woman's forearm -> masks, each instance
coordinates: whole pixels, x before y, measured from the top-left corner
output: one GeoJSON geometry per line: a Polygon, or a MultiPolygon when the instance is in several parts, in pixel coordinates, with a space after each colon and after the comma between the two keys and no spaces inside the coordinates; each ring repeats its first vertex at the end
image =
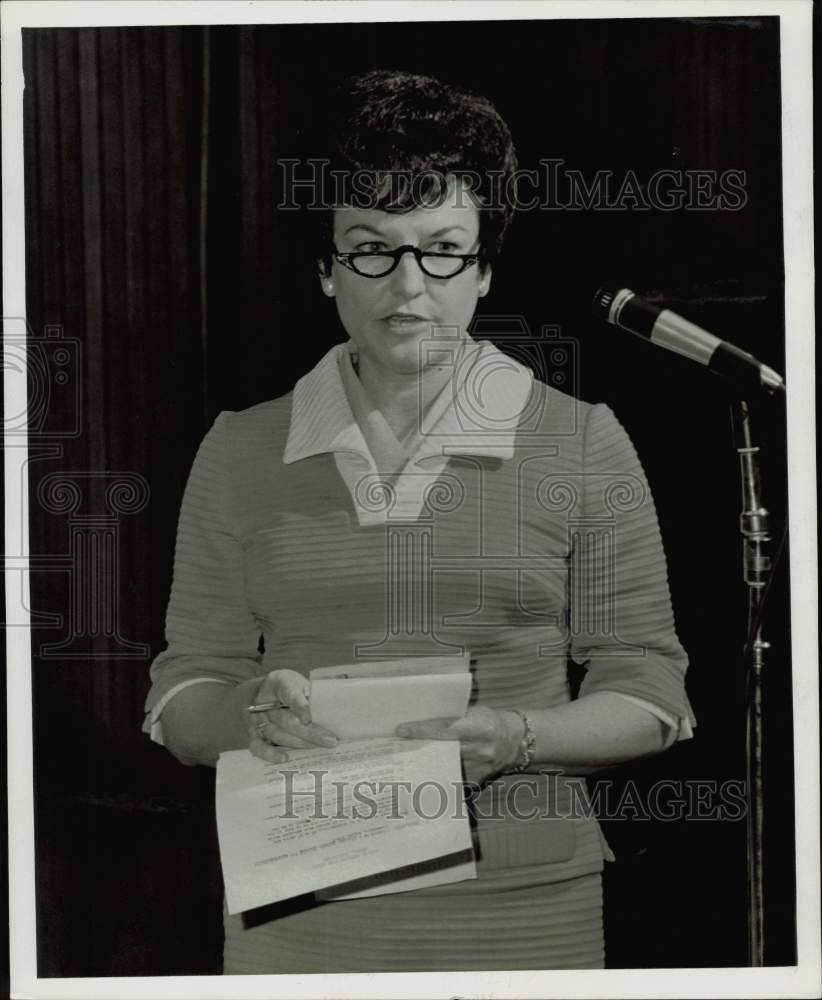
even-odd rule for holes
{"type": "MultiPolygon", "coordinates": [[[[657,753],[666,748],[666,726],[647,711],[613,692],[598,692],[546,710],[526,710],[535,735],[535,754],[530,770],[549,768],[575,774],[584,774],[657,753]]],[[[177,693],[164,708],[161,716],[165,747],[183,763],[215,766],[220,752],[249,747],[249,735],[246,708],[255,701],[262,677],[237,684],[193,684],[177,693]]],[[[511,725],[521,726],[520,717],[510,712],[511,725]]]]}
{"type": "Polygon", "coordinates": [[[667,727],[648,711],[613,692],[596,692],[571,702],[545,710],[527,712],[534,731],[536,747],[531,770],[548,767],[560,769],[567,773],[582,774],[658,753],[667,747],[667,727]]]}
{"type": "Polygon", "coordinates": [[[164,744],[182,763],[215,766],[220,753],[228,750],[248,748],[249,744],[248,724],[245,709],[254,702],[254,698],[263,678],[256,678],[237,684],[198,683],[186,687],[173,696],[163,710],[161,715],[164,744]]]}

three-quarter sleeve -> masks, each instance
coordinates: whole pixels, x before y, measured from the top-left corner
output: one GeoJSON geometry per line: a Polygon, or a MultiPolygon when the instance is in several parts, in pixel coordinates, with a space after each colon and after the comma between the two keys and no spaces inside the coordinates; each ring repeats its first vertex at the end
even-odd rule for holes
{"type": "Polygon", "coordinates": [[[583,467],[579,490],[581,496],[574,523],[570,581],[572,659],[587,669],[579,691],[580,697],[599,691],[617,692],[658,708],[679,721],[680,731],[689,734],[695,720],[685,692],[684,680],[688,661],[676,635],[665,558],[657,517],[647,480],[630,439],[607,406],[599,405],[590,408],[584,434],[583,467]]]}
{"type": "Polygon", "coordinates": [[[260,674],[261,657],[258,651],[261,630],[246,602],[241,543],[232,531],[226,511],[227,455],[227,425],[229,411],[221,412],[200,445],[185,488],[178,524],[171,592],[166,618],[167,649],[156,657],[150,669],[151,685],[145,705],[147,716],[142,729],[158,739],[159,713],[170,698],[191,683],[205,681],[235,684],[260,674]]]}

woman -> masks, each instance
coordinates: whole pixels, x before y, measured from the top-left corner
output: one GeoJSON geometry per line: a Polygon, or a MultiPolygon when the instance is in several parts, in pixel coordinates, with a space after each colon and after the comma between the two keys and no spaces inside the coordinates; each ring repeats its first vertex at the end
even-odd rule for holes
{"type": "Polygon", "coordinates": [[[474,665],[474,695],[463,719],[419,721],[401,729],[400,736],[459,740],[466,782],[482,787],[474,802],[478,879],[355,900],[327,902],[304,898],[226,919],[225,973],[256,973],[602,967],[604,960],[600,871],[610,854],[594,818],[572,813],[573,775],[652,754],[690,733],[690,712],[683,683],[687,660],[676,638],[656,517],[635,450],[606,406],[582,404],[550,388],[489,344],[477,344],[466,333],[480,298],[486,295],[513,207],[498,199],[517,166],[509,131],[489,102],[425,77],[376,71],[351,82],[331,124],[333,176],[352,182],[320,220],[318,255],[321,291],[332,300],[349,341],[332,349],[285,397],[218,418],[201,445],[183,498],[167,627],[168,647],[152,665],[146,729],[184,762],[214,764],[221,751],[243,747],[271,763],[287,759],[288,748],[335,745],[335,735],[311,723],[307,671],[319,666],[468,649],[474,665]],[[431,618],[398,625],[391,617],[404,581],[430,595],[431,618]],[[538,818],[517,822],[505,793],[527,774],[538,818]],[[571,697],[567,656],[588,668],[576,699],[571,697]],[[285,706],[262,713],[248,707],[269,701],[285,706]],[[503,822],[488,821],[495,795],[503,822]]]}

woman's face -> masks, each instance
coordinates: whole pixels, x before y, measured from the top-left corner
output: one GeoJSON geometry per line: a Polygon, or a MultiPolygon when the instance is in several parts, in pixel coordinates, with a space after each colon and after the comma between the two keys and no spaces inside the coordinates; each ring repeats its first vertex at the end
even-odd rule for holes
{"type": "MultiPolygon", "coordinates": [[[[491,277],[490,268],[474,265],[450,279],[426,276],[411,253],[405,253],[394,271],[380,279],[358,275],[334,260],[331,275],[320,279],[324,293],[336,299],[337,310],[345,330],[357,346],[361,359],[383,373],[414,374],[426,366],[429,353],[420,346],[435,336],[464,338],[479,297],[487,293],[491,277]]],[[[408,244],[431,252],[466,254],[478,251],[479,211],[468,195],[451,185],[447,196],[438,207],[422,207],[400,214],[376,209],[340,208],[334,211],[334,242],[339,252],[390,250],[408,244]]]]}

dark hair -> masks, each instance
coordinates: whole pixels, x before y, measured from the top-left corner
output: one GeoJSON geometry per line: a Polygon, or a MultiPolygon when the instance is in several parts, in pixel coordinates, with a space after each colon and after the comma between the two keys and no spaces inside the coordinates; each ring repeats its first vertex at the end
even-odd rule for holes
{"type": "MultiPolygon", "coordinates": [[[[445,195],[451,178],[462,178],[480,205],[480,251],[483,262],[493,261],[501,249],[505,233],[514,212],[511,185],[516,169],[516,156],[509,129],[488,99],[427,76],[397,71],[376,70],[347,79],[339,87],[325,120],[324,156],[337,181],[355,179],[343,202],[393,212],[404,212],[423,205],[437,204],[445,195]]],[[[312,213],[318,223],[319,258],[327,261],[333,230],[333,210],[312,213]]]]}

